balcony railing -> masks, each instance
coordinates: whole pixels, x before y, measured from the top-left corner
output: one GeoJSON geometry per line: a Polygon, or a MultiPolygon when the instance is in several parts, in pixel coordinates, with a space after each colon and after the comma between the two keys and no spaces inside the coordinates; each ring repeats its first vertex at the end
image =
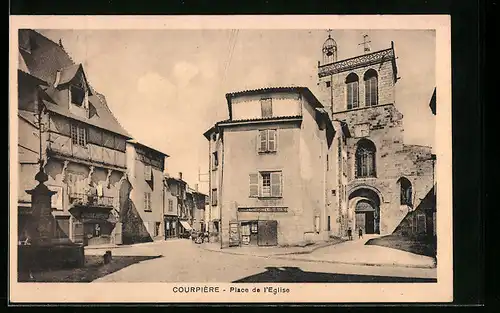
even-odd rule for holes
{"type": "Polygon", "coordinates": [[[83,193],[74,193],[70,194],[71,203],[75,205],[88,206],[94,207],[111,208],[114,206],[114,198],[112,197],[106,196],[102,196],[90,195],[83,193]]]}

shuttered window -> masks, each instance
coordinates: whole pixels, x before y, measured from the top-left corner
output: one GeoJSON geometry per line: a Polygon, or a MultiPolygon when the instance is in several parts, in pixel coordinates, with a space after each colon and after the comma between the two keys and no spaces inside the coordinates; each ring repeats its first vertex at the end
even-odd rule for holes
{"type": "Polygon", "coordinates": [[[258,140],[258,152],[261,153],[276,152],[277,150],[277,130],[275,129],[271,129],[267,130],[261,130],[259,131],[258,140]]]}
{"type": "Polygon", "coordinates": [[[276,171],[274,172],[267,172],[251,173],[249,176],[249,197],[282,197],[282,175],[281,171],[276,171]]]}
{"type": "Polygon", "coordinates": [[[146,181],[151,181],[152,179],[152,169],[150,165],[144,165],[144,176],[146,181]]]}
{"type": "Polygon", "coordinates": [[[261,99],[261,113],[263,118],[267,118],[272,117],[272,101],[269,97],[269,99],[261,99]]]}

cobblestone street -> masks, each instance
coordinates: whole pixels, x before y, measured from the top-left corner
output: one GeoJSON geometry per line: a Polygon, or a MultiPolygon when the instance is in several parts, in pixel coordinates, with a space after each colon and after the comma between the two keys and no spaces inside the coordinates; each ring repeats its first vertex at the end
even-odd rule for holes
{"type": "MultiPolygon", "coordinates": [[[[327,263],[308,260],[298,260],[284,256],[257,256],[229,254],[217,251],[208,251],[201,246],[193,243],[189,240],[176,239],[171,241],[146,244],[112,249],[113,255],[132,255],[155,256],[161,255],[162,257],[138,263],[103,277],[93,282],[333,282],[433,282],[436,278],[436,269],[424,268],[411,268],[392,266],[369,266],[327,263]]],[[[99,254],[106,250],[90,249],[85,253],[99,254]]],[[[320,253],[320,248],[315,254],[320,253]]]]}

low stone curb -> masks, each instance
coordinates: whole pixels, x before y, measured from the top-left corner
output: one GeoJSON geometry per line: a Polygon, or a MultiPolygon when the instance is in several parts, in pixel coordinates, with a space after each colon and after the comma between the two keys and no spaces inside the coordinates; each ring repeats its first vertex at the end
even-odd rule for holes
{"type": "MultiPolygon", "coordinates": [[[[333,260],[312,259],[293,257],[285,257],[288,255],[294,255],[309,254],[314,251],[321,248],[328,246],[327,244],[322,246],[318,246],[313,248],[308,251],[304,251],[285,253],[281,253],[266,255],[251,255],[254,256],[264,258],[271,258],[289,260],[293,260],[310,262],[323,263],[337,264],[350,265],[369,266],[378,267],[394,267],[413,268],[430,269],[434,269],[437,267],[433,265],[421,265],[407,264],[385,263],[354,262],[337,261],[333,260]]],[[[250,255],[246,253],[232,251],[228,251],[224,249],[214,250],[216,249],[208,249],[205,247],[200,246],[200,248],[207,251],[216,252],[234,255],[250,255]]]]}

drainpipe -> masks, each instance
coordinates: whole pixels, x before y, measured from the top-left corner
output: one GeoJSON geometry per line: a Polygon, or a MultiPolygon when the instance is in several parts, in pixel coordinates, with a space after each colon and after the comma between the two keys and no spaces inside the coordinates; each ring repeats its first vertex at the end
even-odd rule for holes
{"type": "Polygon", "coordinates": [[[223,227],[222,216],[222,197],[219,197],[219,195],[222,195],[223,191],[223,182],[224,162],[224,146],[223,141],[221,137],[219,137],[219,138],[221,145],[221,162],[220,167],[221,165],[220,177],[219,188],[217,191],[218,195],[217,196],[217,203],[219,207],[219,233],[221,249],[222,249],[223,245],[222,240],[222,231],[223,227]]]}

